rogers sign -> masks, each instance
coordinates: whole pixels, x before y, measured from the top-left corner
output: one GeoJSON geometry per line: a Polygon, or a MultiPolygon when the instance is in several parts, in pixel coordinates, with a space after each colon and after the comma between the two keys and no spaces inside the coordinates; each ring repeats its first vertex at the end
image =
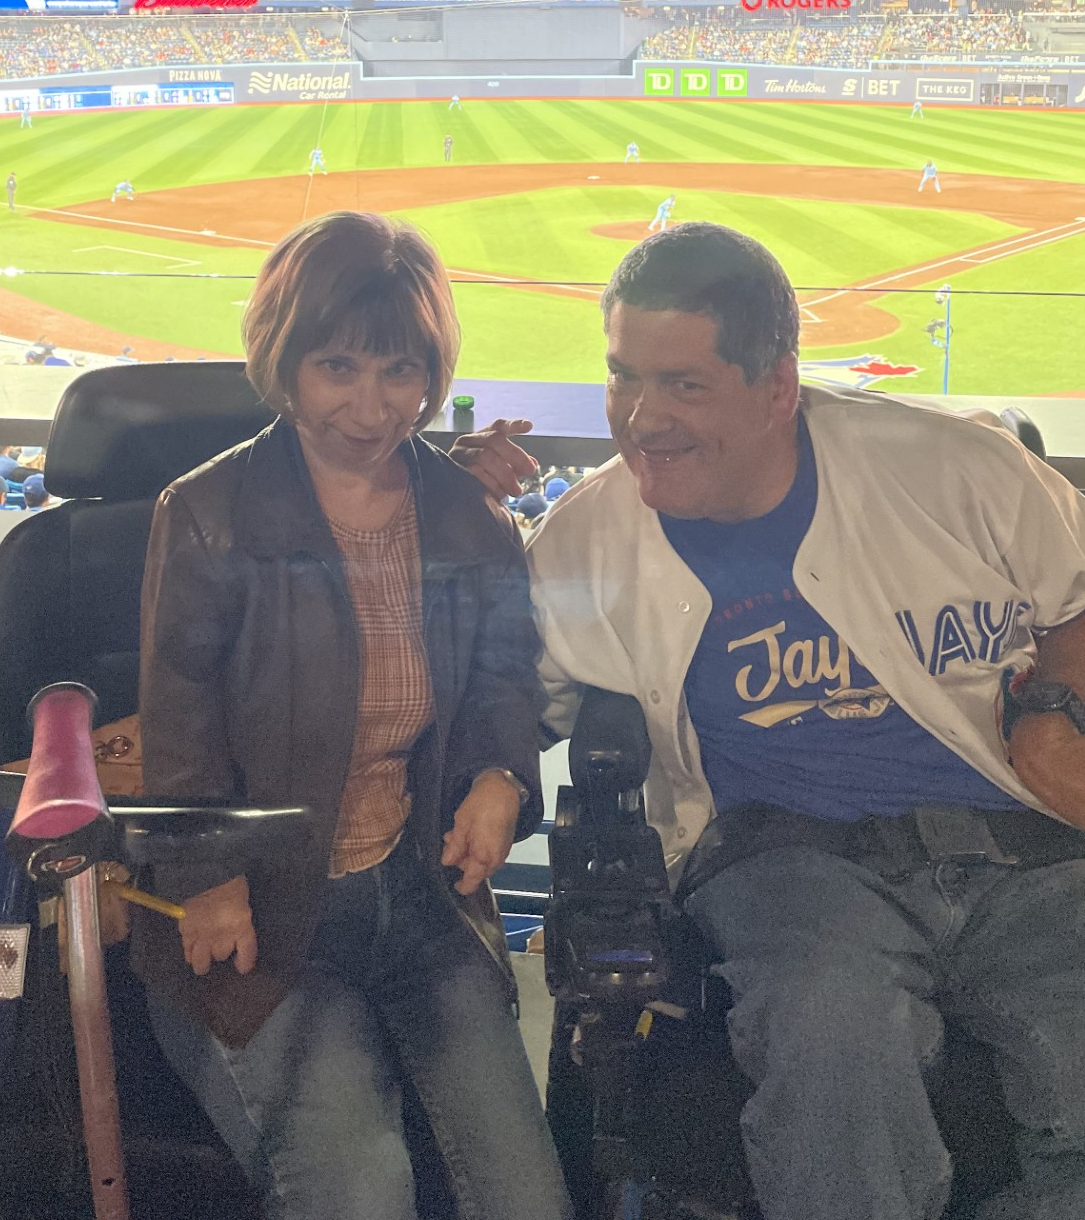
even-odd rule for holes
{"type": "Polygon", "coordinates": [[[753,12],[762,9],[790,9],[794,8],[816,10],[840,10],[850,8],[852,0],[741,0],[742,7],[747,11],[753,12]]]}

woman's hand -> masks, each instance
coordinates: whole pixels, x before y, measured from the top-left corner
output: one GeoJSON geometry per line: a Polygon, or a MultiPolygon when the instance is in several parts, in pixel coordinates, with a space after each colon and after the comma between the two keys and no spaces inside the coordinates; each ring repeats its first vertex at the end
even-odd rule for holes
{"type": "Polygon", "coordinates": [[[447,867],[458,867],[463,874],[454,887],[462,896],[471,894],[504,863],[512,847],[520,806],[520,795],[509,779],[498,771],[487,771],[480,774],[455,814],[453,829],[445,834],[441,864],[447,867]]]}
{"type": "Polygon", "coordinates": [[[520,478],[535,474],[539,466],[534,459],[511,440],[509,436],[525,434],[533,428],[531,421],[522,419],[512,420],[497,419],[487,428],[475,433],[469,433],[458,436],[449,452],[454,461],[477,477],[495,498],[500,499],[507,495],[515,498],[521,495],[520,478]]]}
{"type": "Polygon", "coordinates": [[[212,961],[225,961],[233,954],[236,970],[243,975],[249,973],[256,964],[257,944],[250,905],[248,884],[244,876],[238,876],[228,882],[192,897],[185,902],[185,916],[179,923],[186,961],[199,976],[208,974],[212,961]]]}

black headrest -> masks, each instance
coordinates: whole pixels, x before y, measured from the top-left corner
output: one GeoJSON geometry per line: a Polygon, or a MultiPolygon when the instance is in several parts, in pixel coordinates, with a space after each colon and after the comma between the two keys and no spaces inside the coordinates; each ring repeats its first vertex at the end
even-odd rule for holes
{"type": "Polygon", "coordinates": [[[274,418],[245,378],[242,361],[221,361],[125,365],[88,371],[77,378],[64,391],[55,417],[47,451],[46,480],[50,493],[65,498],[97,498],[119,501],[154,498],[176,478],[227,449],[254,436],[274,418]]]}

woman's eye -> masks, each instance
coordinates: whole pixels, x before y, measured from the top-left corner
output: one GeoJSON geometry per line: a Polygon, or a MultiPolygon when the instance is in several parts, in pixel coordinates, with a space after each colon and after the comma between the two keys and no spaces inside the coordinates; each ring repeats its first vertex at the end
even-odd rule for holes
{"type": "Polygon", "coordinates": [[[414,375],[418,371],[419,365],[413,361],[403,361],[391,366],[389,371],[392,376],[401,377],[414,375]]]}
{"type": "Polygon", "coordinates": [[[338,359],[330,358],[323,362],[325,368],[332,374],[338,374],[346,370],[347,366],[346,362],[338,359]]]}

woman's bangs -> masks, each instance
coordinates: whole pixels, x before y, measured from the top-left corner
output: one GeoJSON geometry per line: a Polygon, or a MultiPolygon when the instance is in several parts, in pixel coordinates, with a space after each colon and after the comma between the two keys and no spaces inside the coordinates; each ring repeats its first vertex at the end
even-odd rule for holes
{"type": "Polygon", "coordinates": [[[335,342],[379,356],[406,354],[428,357],[435,345],[433,332],[425,323],[432,322],[429,309],[403,292],[384,294],[367,293],[351,302],[345,315],[338,318],[338,325],[329,328],[329,333],[322,346],[335,342]]]}

